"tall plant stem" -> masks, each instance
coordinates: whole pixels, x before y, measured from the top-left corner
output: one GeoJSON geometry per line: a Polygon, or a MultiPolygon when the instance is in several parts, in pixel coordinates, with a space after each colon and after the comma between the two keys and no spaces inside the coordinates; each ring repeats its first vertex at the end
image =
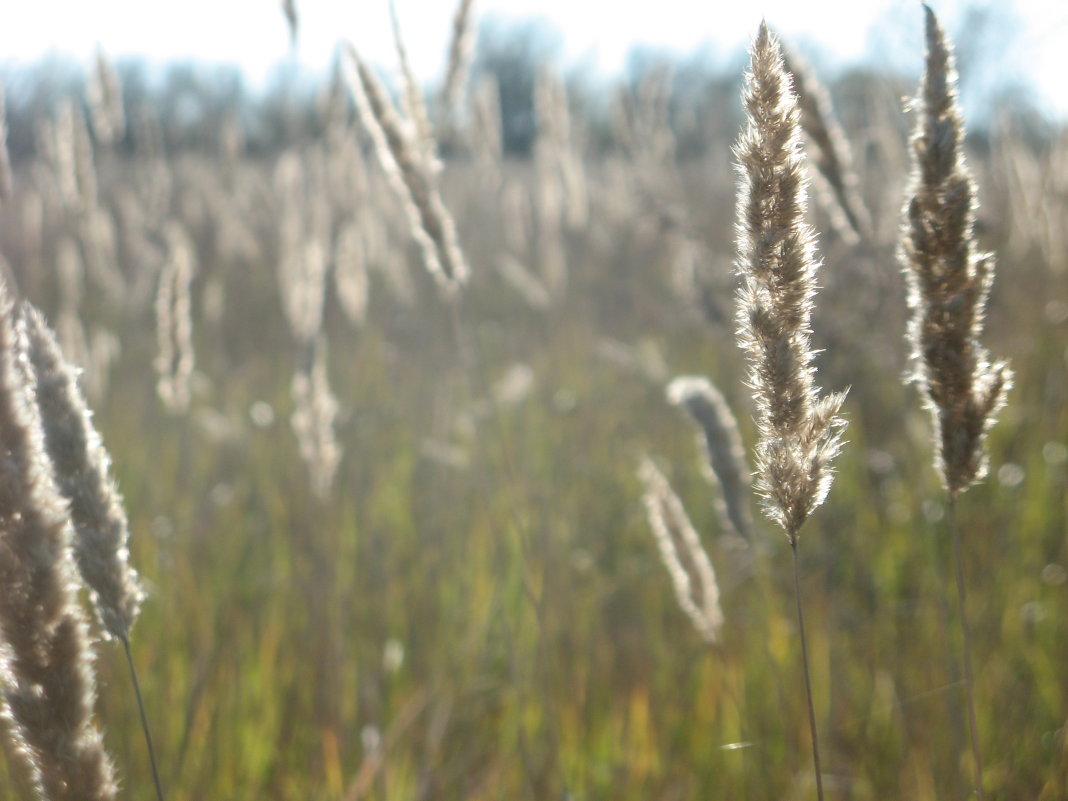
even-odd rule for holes
{"type": "Polygon", "coordinates": [[[142,726],[151,766],[157,801],[164,801],[163,793],[153,744],[136,669],[133,660],[128,638],[124,636],[121,638],[128,664],[138,706],[142,726]]]}
{"type": "Polygon", "coordinates": [[[966,588],[963,573],[959,527],[956,520],[956,496],[950,495],[947,507],[947,523],[950,529],[953,546],[957,592],[959,608],[959,618],[962,636],[963,668],[969,730],[975,774],[975,789],[977,801],[985,801],[982,785],[983,763],[976,717],[973,680],[971,632],[968,620],[966,605],[966,588]]]}
{"type": "Polygon", "coordinates": [[[803,668],[806,690],[807,707],[810,727],[817,794],[819,801],[824,800],[819,744],[814,707],[809,662],[807,642],[801,596],[799,561],[796,538],[791,537],[795,586],[795,595],[801,643],[803,668]]]}

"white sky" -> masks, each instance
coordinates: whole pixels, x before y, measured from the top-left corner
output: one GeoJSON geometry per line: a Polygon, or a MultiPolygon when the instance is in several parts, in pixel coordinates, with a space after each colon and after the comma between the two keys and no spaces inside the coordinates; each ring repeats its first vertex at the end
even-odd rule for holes
{"type": "MultiPolygon", "coordinates": [[[[825,64],[843,66],[869,58],[920,70],[922,16],[918,0],[626,0],[476,0],[478,12],[518,18],[540,15],[548,18],[562,34],[566,59],[601,72],[617,71],[634,43],[689,50],[704,44],[725,59],[745,45],[762,17],[804,52],[821,53],[825,64]]],[[[16,13],[6,14],[0,29],[0,65],[33,61],[49,52],[61,52],[87,61],[98,44],[113,58],[136,54],[159,60],[190,57],[211,62],[239,62],[254,86],[262,86],[274,68],[289,56],[289,43],[280,0],[185,0],[165,3],[154,0],[23,0],[16,13]]],[[[1068,82],[1063,79],[1064,50],[1068,49],[1068,3],[1056,0],[979,0],[970,4],[1008,10],[1020,20],[1012,40],[998,28],[983,61],[998,75],[1013,74],[1032,84],[1062,114],[1068,114],[1068,82]]],[[[326,68],[338,41],[348,38],[372,61],[393,64],[385,0],[296,0],[301,22],[300,61],[307,66],[326,68]]],[[[396,0],[414,67],[424,78],[440,74],[455,0],[396,0]]],[[[951,32],[959,25],[968,0],[932,0],[932,5],[951,32]]]]}

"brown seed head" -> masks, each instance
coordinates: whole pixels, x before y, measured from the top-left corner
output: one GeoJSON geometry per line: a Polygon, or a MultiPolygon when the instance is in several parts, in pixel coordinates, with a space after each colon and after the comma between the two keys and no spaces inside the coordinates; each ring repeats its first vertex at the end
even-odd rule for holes
{"type": "Polygon", "coordinates": [[[766,515],[783,527],[793,545],[805,520],[824,499],[832,481],[831,461],[840,449],[840,430],[844,423],[837,415],[845,393],[820,397],[814,382],[813,351],[810,344],[810,318],[818,263],[812,232],[804,222],[807,181],[801,149],[797,102],[784,69],[780,44],[763,23],[751,49],[751,64],[743,94],[749,125],[734,148],[740,176],[737,233],[738,255],[736,269],[742,280],[738,303],[738,337],[749,363],[749,380],[757,406],[760,440],[756,448],[757,490],[763,499],[766,515]]]}
{"type": "Polygon", "coordinates": [[[912,141],[914,168],[906,198],[899,253],[909,287],[909,305],[913,315],[908,331],[913,363],[911,379],[918,384],[935,426],[936,466],[948,492],[955,496],[982,478],[988,470],[984,439],[1005,399],[1013,375],[1005,362],[990,363],[988,352],[979,343],[987,297],[993,280],[993,255],[980,253],[973,232],[976,206],[975,187],[963,155],[964,126],[956,96],[956,73],[952,51],[933,12],[926,7],[927,60],[919,96],[915,103],[917,119],[912,141]]]}

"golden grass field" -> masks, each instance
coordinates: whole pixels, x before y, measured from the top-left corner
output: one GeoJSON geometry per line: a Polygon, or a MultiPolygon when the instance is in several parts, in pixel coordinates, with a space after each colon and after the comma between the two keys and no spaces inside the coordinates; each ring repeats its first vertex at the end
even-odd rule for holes
{"type": "MultiPolygon", "coordinates": [[[[42,124],[37,154],[14,160],[12,196],[0,206],[0,245],[12,293],[39,306],[78,365],[131,520],[130,557],[149,593],[131,638],[167,798],[317,801],[802,799],[815,798],[788,541],[753,505],[751,542],[724,533],[691,422],[664,394],[675,375],[707,375],[731,404],[750,452],[757,438],[742,352],[735,343],[735,136],[712,133],[698,155],[674,155],[666,89],[656,74],[630,94],[610,148],[585,148],[582,121],[549,75],[544,80],[534,157],[502,156],[476,113],[435,176],[471,276],[450,298],[428,272],[403,207],[346,95],[322,108],[318,135],[300,135],[281,152],[252,153],[215,131],[201,149],[169,153],[149,121],[129,119],[131,148],[106,144],[76,99],[42,124]],[[637,467],[650,455],[682,499],[718,573],[724,621],[717,644],[706,645],[677,605],[645,518],[637,467]],[[158,355],[159,292],[187,262],[192,365],[158,355]],[[160,373],[179,386],[177,403],[160,400],[160,373]]],[[[849,421],[832,491],[800,535],[801,576],[826,797],[854,801],[965,799],[972,791],[951,545],[944,526],[945,495],[932,464],[931,425],[915,387],[906,386],[905,286],[896,251],[910,160],[900,86],[874,78],[859,104],[839,108],[870,230],[857,237],[817,183],[809,210],[823,260],[813,318],[818,385],[849,392],[841,413],[849,421]]],[[[1015,383],[989,439],[990,475],[958,500],[986,793],[994,799],[1068,799],[1068,130],[1030,135],[1004,120],[968,142],[967,157],[978,187],[978,245],[998,255],[983,344],[1014,368],[1015,383]]],[[[127,798],[150,798],[152,781],[121,646],[97,642],[98,720],[127,798]]],[[[0,800],[34,797],[11,751],[0,763],[0,800]]]]}

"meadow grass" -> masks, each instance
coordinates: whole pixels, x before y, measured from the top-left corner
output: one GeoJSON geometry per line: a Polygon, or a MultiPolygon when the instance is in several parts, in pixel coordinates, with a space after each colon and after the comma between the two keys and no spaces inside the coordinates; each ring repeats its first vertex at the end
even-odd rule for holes
{"type": "MultiPolygon", "coordinates": [[[[790,565],[734,550],[704,479],[691,425],[663,397],[666,379],[681,374],[712,375],[740,421],[744,441],[757,440],[731,320],[715,316],[717,297],[683,308],[663,266],[665,244],[639,175],[624,161],[588,158],[589,226],[560,233],[568,290],[538,310],[490,270],[474,269],[463,296],[464,333],[478,359],[457,352],[453,311],[418,264],[405,217],[380,173],[367,179],[393,264],[368,264],[371,303],[355,330],[329,288],[321,328],[332,343],[323,363],[339,405],[334,434],[343,454],[325,502],[311,489],[289,424],[295,346],[277,292],[278,235],[271,164],[239,158],[229,190],[211,155],[168,156],[164,217],[180,216],[199,257],[191,289],[195,362],[187,414],[168,414],[156,396],[151,291],[163,259],[119,257],[130,298],[118,309],[98,278],[89,277],[79,312],[87,330],[105,325],[123,345],[95,414],[129,512],[131,555],[149,593],[132,638],[168,798],[372,799],[779,799],[813,795],[804,694],[797,691],[799,648],[790,565]],[[716,566],[724,623],[712,649],[677,608],[648,532],[635,465],[647,451],[657,454],[716,566]],[[487,402],[488,390],[517,363],[528,366],[534,385],[519,403],[487,402]],[[242,216],[256,237],[248,250],[226,250],[217,227],[227,215],[242,216]],[[223,299],[224,314],[208,315],[211,286],[223,299]],[[407,274],[415,297],[393,290],[407,274]],[[218,213],[198,215],[192,197],[218,213]]],[[[892,241],[858,253],[826,234],[823,294],[813,322],[823,386],[850,386],[849,441],[814,535],[799,549],[825,789],[831,799],[959,798],[970,792],[961,671],[946,647],[956,629],[945,602],[951,560],[925,414],[899,379],[906,364],[904,290],[898,283],[870,315],[857,313],[882,278],[863,269],[894,271],[892,241]]],[[[969,539],[966,568],[974,625],[976,712],[988,790],[998,798],[1068,798],[1068,622],[1062,614],[1068,589],[1068,414],[1065,351],[1068,264],[1062,251],[1043,251],[1040,219],[1002,211],[995,193],[986,237],[1014,279],[992,288],[987,339],[1016,366],[1016,390],[988,442],[992,480],[972,489],[956,514],[969,539]]],[[[706,251],[700,281],[718,287],[732,250],[729,140],[679,175],[664,171],[665,192],[706,251]]],[[[126,797],[145,797],[152,781],[120,651],[100,648],[97,714],[126,797]]],[[[437,180],[471,265],[492,264],[507,246],[503,206],[475,164],[447,162],[437,180]]],[[[55,272],[32,272],[33,240],[21,235],[24,210],[6,203],[0,245],[27,296],[53,316],[62,302],[55,272]]],[[[117,210],[130,186],[153,197],[161,185],[153,161],[99,163],[95,202],[117,210]]],[[[906,175],[879,172],[888,159],[856,160],[872,222],[897,217],[906,175]]],[[[39,257],[49,265],[79,197],[47,197],[39,257]]],[[[494,181],[534,197],[538,178],[527,164],[505,161],[494,181]]],[[[0,800],[28,797],[16,761],[0,763],[0,800]]],[[[1006,186],[1010,164],[973,159],[980,187],[1006,186]]],[[[46,191],[35,174],[16,164],[15,196],[46,191]]],[[[1053,216],[1066,210],[1055,186],[1031,186],[1053,216]]],[[[756,525],[752,539],[777,546],[782,534],[756,525]]],[[[300,142],[304,164],[316,164],[318,142],[300,142]]],[[[537,242],[514,256],[536,270],[537,242]]]]}

